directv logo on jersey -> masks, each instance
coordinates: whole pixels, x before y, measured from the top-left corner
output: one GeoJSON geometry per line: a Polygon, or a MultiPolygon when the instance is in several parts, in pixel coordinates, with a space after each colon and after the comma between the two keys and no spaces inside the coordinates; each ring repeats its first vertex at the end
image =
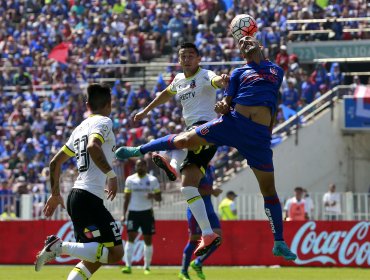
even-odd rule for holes
{"type": "Polygon", "coordinates": [[[180,95],[180,100],[186,100],[195,96],[195,92],[190,92],[186,93],[182,95],[180,95]]]}

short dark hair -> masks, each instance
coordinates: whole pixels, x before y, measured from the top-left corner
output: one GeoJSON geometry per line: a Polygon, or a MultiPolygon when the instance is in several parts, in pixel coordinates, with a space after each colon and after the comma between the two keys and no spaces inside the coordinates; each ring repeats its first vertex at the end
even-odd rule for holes
{"type": "Polygon", "coordinates": [[[237,196],[235,192],[233,191],[229,191],[225,194],[228,196],[235,196],[236,197],[237,196]]]}
{"type": "Polygon", "coordinates": [[[110,87],[106,84],[93,83],[88,86],[87,91],[87,101],[92,111],[98,110],[104,108],[107,104],[111,102],[111,91],[110,87]]]}
{"type": "Polygon", "coordinates": [[[185,42],[181,44],[178,51],[180,51],[182,49],[194,49],[197,55],[198,55],[199,57],[200,53],[198,49],[195,44],[194,44],[190,42],[185,42]]]}
{"type": "Polygon", "coordinates": [[[295,187],[294,191],[296,191],[303,192],[303,188],[300,186],[296,186],[298,187],[295,187]]]}

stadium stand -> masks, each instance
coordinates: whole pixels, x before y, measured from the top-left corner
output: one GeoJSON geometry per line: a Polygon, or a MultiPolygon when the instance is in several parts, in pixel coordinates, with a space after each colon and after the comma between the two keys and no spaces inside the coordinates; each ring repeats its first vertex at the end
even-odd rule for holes
{"type": "MultiPolygon", "coordinates": [[[[143,63],[154,61],[177,63],[176,46],[183,41],[194,41],[201,51],[203,66],[219,73],[228,73],[236,66],[227,62],[241,63],[241,59],[233,41],[225,28],[236,14],[249,13],[257,19],[259,29],[257,37],[265,48],[265,56],[280,64],[287,73],[282,86],[282,105],[291,110],[298,111],[330,89],[345,82],[340,63],[318,63],[314,69],[300,64],[297,55],[287,52],[286,44],[290,41],[339,40],[370,39],[369,6],[366,0],[349,1],[335,1],[326,7],[319,6],[312,1],[281,1],[210,1],[127,1],[124,6],[121,1],[55,0],[36,1],[2,1],[0,8],[1,19],[0,46],[1,53],[0,70],[0,164],[1,194],[20,194],[25,193],[44,194],[48,192],[48,162],[69,136],[74,126],[86,116],[83,93],[87,83],[105,81],[112,84],[114,105],[112,116],[118,145],[136,145],[169,133],[169,122],[180,132],[184,126],[177,101],[172,101],[153,112],[150,117],[139,124],[133,124],[132,116],[170,82],[178,68],[174,66],[162,67],[163,73],[148,77],[143,63]],[[216,66],[210,62],[220,62],[216,66]]],[[[238,158],[233,149],[220,148],[214,163],[226,173],[232,168],[237,171],[243,163],[232,160],[238,158]]],[[[62,187],[67,191],[76,175],[72,161],[62,168],[68,175],[63,178],[62,187]]],[[[121,175],[121,187],[126,176],[133,171],[133,162],[117,163],[115,168],[121,175]]],[[[288,118],[281,109],[278,114],[277,125],[288,118]]],[[[173,188],[162,175],[163,188],[173,188]]],[[[160,172],[154,168],[153,172],[160,172]]]]}

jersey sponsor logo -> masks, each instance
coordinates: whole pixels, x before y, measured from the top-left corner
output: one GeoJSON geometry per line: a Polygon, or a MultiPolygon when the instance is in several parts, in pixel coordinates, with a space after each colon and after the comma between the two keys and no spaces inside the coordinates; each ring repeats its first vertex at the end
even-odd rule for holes
{"type": "Polygon", "coordinates": [[[271,67],[270,68],[270,72],[275,75],[277,75],[277,70],[275,68],[271,67]]]}
{"type": "Polygon", "coordinates": [[[243,75],[242,78],[242,83],[250,83],[257,80],[263,80],[268,81],[274,84],[278,82],[278,78],[276,69],[270,68],[268,73],[266,70],[261,70],[257,72],[249,71],[243,75]]]}
{"type": "Polygon", "coordinates": [[[190,92],[180,95],[180,100],[187,100],[191,98],[194,98],[195,96],[195,92],[190,92]]]}

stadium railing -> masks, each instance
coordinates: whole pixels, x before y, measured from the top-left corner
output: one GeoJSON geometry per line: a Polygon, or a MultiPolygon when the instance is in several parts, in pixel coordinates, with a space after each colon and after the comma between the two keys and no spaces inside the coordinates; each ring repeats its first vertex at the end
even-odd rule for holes
{"type": "MultiPolygon", "coordinates": [[[[47,194],[26,194],[22,195],[0,195],[0,209],[6,209],[8,215],[4,215],[1,220],[7,220],[12,219],[10,213],[15,213],[19,220],[35,220],[46,219],[42,213],[42,209],[48,197],[47,194]]],[[[344,192],[339,194],[341,202],[340,204],[341,212],[336,214],[337,220],[370,220],[370,193],[360,193],[344,192]]],[[[154,204],[155,217],[159,220],[186,220],[186,209],[187,205],[183,200],[180,193],[163,193],[163,202],[154,204]]],[[[262,194],[252,194],[238,194],[236,200],[238,215],[240,220],[264,220],[266,217],[264,211],[262,194]]],[[[324,193],[311,193],[310,196],[313,202],[313,211],[309,213],[310,219],[317,220],[326,220],[326,214],[329,214],[325,211],[322,200],[324,193]]],[[[122,207],[124,199],[124,194],[120,193],[113,201],[104,201],[105,205],[111,212],[114,217],[119,220],[122,214],[122,207]]],[[[58,207],[51,220],[68,220],[69,218],[65,209],[58,207]]],[[[281,193],[280,196],[283,207],[286,200],[291,197],[291,193],[281,193]]],[[[222,197],[214,198],[213,196],[212,200],[216,211],[222,197]]],[[[67,194],[63,194],[65,202],[67,198],[67,194]]]]}
{"type": "Polygon", "coordinates": [[[342,18],[332,17],[334,18],[315,19],[301,19],[287,20],[286,22],[287,24],[304,23],[317,23],[336,22],[370,22],[370,17],[358,17],[346,18],[342,18]]]}

